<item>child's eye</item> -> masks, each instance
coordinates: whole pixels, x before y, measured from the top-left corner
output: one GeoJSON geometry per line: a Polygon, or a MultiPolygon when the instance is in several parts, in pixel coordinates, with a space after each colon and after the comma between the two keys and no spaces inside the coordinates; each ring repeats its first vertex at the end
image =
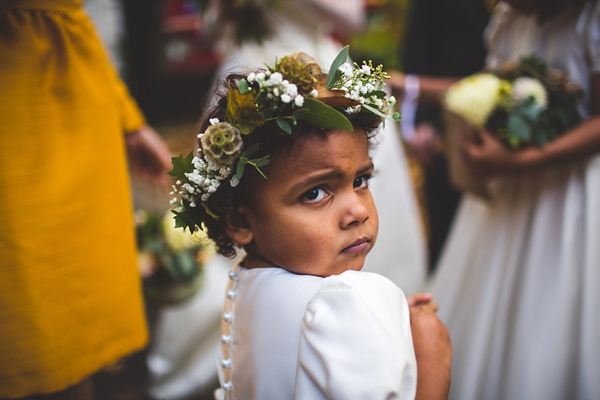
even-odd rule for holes
{"type": "Polygon", "coordinates": [[[356,189],[364,187],[368,187],[368,182],[371,177],[371,175],[364,175],[354,179],[353,186],[356,189]]]}
{"type": "Polygon", "coordinates": [[[302,199],[306,202],[317,202],[321,200],[325,197],[326,193],[324,189],[322,188],[312,188],[303,194],[302,199]]]}

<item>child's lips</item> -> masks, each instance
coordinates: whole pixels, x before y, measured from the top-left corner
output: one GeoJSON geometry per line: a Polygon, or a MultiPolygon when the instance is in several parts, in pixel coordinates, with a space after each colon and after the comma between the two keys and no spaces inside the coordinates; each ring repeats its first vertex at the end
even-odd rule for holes
{"type": "Polygon", "coordinates": [[[346,247],[342,250],[342,253],[352,253],[350,254],[358,253],[364,251],[369,247],[370,243],[370,239],[364,237],[357,240],[350,245],[346,247]]]}

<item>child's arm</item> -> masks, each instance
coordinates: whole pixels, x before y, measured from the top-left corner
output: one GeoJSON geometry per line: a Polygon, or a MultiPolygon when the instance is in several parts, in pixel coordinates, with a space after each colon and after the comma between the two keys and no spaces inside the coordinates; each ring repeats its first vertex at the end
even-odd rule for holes
{"type": "Polygon", "coordinates": [[[408,301],[418,305],[410,306],[411,329],[413,337],[413,341],[417,363],[417,390],[416,399],[447,399],[450,387],[451,377],[452,347],[447,329],[435,314],[437,307],[436,303],[419,301],[413,302],[415,297],[411,296],[408,301]]]}

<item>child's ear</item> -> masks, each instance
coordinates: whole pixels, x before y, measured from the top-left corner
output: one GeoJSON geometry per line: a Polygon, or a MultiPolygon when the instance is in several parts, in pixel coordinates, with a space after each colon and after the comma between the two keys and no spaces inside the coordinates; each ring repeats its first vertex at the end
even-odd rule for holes
{"type": "Polygon", "coordinates": [[[244,208],[240,207],[237,211],[233,213],[226,216],[226,233],[232,240],[240,245],[244,245],[248,244],[253,240],[253,236],[251,228],[247,222],[245,217],[244,208]]]}

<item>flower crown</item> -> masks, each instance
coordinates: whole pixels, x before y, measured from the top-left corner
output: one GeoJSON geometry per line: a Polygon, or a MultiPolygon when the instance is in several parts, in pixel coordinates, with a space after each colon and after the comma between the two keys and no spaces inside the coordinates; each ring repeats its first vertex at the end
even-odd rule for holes
{"type": "Polygon", "coordinates": [[[398,113],[389,113],[396,101],[393,95],[386,99],[383,80],[390,77],[382,70],[384,66],[373,67],[372,62],[363,62],[363,66],[347,63],[348,45],[335,58],[328,75],[323,73],[314,59],[304,53],[298,52],[278,60],[273,68],[269,67],[264,72],[252,73],[238,82],[238,87],[228,86],[227,96],[226,122],[213,118],[205,132],[198,134],[200,146],[195,157],[192,151],[187,157],[172,157],[173,170],[168,173],[177,179],[171,194],[178,195],[171,200],[177,227],[188,228],[192,232],[199,228],[196,207],[201,206],[212,218],[219,219],[207,206],[208,199],[219,187],[224,180],[229,179],[230,186],[235,187],[242,177],[246,166],[250,165],[266,178],[260,168],[269,163],[269,155],[252,159],[260,144],[256,143],[245,150],[241,135],[249,135],[258,127],[274,121],[282,131],[292,135],[292,128],[301,120],[324,129],[352,131],[353,127],[346,115],[362,112],[397,121],[401,119],[398,113]]]}

